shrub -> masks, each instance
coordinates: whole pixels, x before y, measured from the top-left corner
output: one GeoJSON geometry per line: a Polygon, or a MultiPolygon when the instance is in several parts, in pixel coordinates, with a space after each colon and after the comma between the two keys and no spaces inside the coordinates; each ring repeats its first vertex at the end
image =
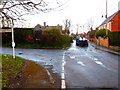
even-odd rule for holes
{"type": "Polygon", "coordinates": [[[60,29],[56,28],[49,28],[49,30],[45,30],[42,32],[42,36],[40,42],[42,45],[47,46],[61,46],[65,44],[70,43],[70,37],[67,35],[62,35],[60,31],[60,29]]]}
{"type": "Polygon", "coordinates": [[[91,32],[90,30],[89,37],[90,38],[95,38],[95,36],[96,30],[92,30],[91,32]]]}
{"type": "Polygon", "coordinates": [[[110,32],[109,37],[109,38],[110,42],[109,40],[110,45],[115,46],[120,46],[120,31],[116,32],[110,32]]]}
{"type": "MultiPolygon", "coordinates": [[[[95,32],[97,33],[95,33],[97,40],[99,36],[100,37],[106,38],[107,37],[106,34],[106,29],[101,29],[95,32]]],[[[107,29],[109,35],[110,32],[109,29],[108,31],[107,29]]]]}

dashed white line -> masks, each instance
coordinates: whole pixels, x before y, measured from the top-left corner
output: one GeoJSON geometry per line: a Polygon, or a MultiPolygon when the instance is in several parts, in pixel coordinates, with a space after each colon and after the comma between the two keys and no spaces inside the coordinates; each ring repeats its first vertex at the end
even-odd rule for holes
{"type": "Polygon", "coordinates": [[[61,87],[62,89],[66,89],[65,80],[62,80],[62,84],[61,87]]]}
{"type": "Polygon", "coordinates": [[[62,72],[61,77],[64,81],[65,77],[65,74],[63,73],[62,72]]]}
{"type": "Polygon", "coordinates": [[[62,67],[62,72],[64,72],[64,67],[62,67]]]}
{"type": "Polygon", "coordinates": [[[61,80],[61,89],[66,89],[65,78],[65,72],[64,67],[66,63],[65,60],[65,51],[63,54],[62,63],[62,67],[61,80]]]}

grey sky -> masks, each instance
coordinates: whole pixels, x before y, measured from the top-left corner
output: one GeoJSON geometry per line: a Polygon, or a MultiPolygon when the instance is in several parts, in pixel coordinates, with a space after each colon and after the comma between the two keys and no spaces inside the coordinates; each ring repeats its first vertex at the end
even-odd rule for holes
{"type": "MultiPolygon", "coordinates": [[[[26,24],[23,23],[23,26],[28,26],[33,27],[37,24],[39,23],[39,24],[43,25],[43,22],[46,22],[48,26],[49,25],[50,25],[54,26],[58,24],[63,25],[63,21],[66,19],[70,19],[72,21],[72,25],[73,25],[71,29],[75,32],[76,32],[76,24],[78,24],[82,26],[86,26],[86,24],[91,18],[94,22],[94,27],[96,27],[100,25],[105,18],[101,18],[102,14],[104,17],[106,13],[105,9],[106,11],[106,5],[105,7],[106,0],[70,0],[62,7],[65,9],[58,11],[54,11],[47,13],[41,13],[37,15],[33,15],[25,16],[26,19],[28,23],[26,24]]],[[[118,10],[118,3],[120,0],[108,0],[108,16],[112,15],[114,13],[118,10]]],[[[64,4],[65,0],[61,0],[61,4],[63,2],[64,4]]],[[[51,6],[53,5],[54,7],[54,3],[52,3],[51,6]]],[[[87,31],[87,28],[85,28],[85,31],[87,31]]],[[[82,27],[81,29],[80,33],[82,31],[82,27]]],[[[51,0],[46,0],[49,1],[51,0]]]]}

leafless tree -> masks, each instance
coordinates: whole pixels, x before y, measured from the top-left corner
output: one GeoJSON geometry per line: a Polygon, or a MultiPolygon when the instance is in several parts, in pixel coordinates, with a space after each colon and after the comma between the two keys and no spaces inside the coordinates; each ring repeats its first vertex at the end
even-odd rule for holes
{"type": "Polygon", "coordinates": [[[86,26],[88,30],[89,31],[93,30],[94,22],[95,21],[91,18],[89,18],[87,24],[86,22],[86,26]]]}
{"type": "MultiPolygon", "coordinates": [[[[2,23],[3,28],[5,25],[9,27],[11,23],[12,25],[13,23],[13,21],[17,20],[21,21],[25,19],[22,18],[23,15],[34,14],[42,12],[47,12],[52,10],[55,8],[51,8],[47,5],[49,4],[44,1],[46,0],[1,0],[0,3],[0,19],[2,23]]],[[[59,7],[62,5],[58,3],[58,0],[55,2],[60,5],[57,6],[59,7]]]]}
{"type": "Polygon", "coordinates": [[[71,21],[72,20],[67,19],[62,22],[64,22],[65,30],[66,33],[70,34],[71,21]]]}

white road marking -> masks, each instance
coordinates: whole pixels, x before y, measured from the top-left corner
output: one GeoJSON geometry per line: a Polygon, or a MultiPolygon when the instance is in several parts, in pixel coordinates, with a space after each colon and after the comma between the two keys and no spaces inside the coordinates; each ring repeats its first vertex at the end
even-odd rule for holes
{"type": "Polygon", "coordinates": [[[95,58],[93,59],[96,61],[99,59],[95,58]]]}
{"type": "Polygon", "coordinates": [[[75,59],[75,56],[68,56],[72,59],[75,59]]]}
{"type": "Polygon", "coordinates": [[[65,77],[65,74],[63,73],[62,72],[61,77],[64,81],[65,77]]]}
{"type": "Polygon", "coordinates": [[[67,62],[62,62],[62,67],[64,67],[66,63],[67,62]]]}
{"type": "Polygon", "coordinates": [[[66,63],[65,60],[65,51],[63,54],[62,63],[62,67],[61,80],[61,89],[66,89],[65,78],[65,72],[64,67],[66,63]]]}
{"type": "Polygon", "coordinates": [[[62,89],[66,89],[65,80],[60,81],[62,82],[61,87],[62,89]]]}
{"type": "Polygon", "coordinates": [[[103,63],[99,61],[96,61],[94,62],[100,65],[103,65],[103,63]]]}
{"type": "Polygon", "coordinates": [[[64,72],[64,67],[62,67],[62,72],[64,72]]]}
{"type": "Polygon", "coordinates": [[[83,66],[84,66],[86,65],[82,62],[81,61],[77,62],[77,63],[83,66]]]}

